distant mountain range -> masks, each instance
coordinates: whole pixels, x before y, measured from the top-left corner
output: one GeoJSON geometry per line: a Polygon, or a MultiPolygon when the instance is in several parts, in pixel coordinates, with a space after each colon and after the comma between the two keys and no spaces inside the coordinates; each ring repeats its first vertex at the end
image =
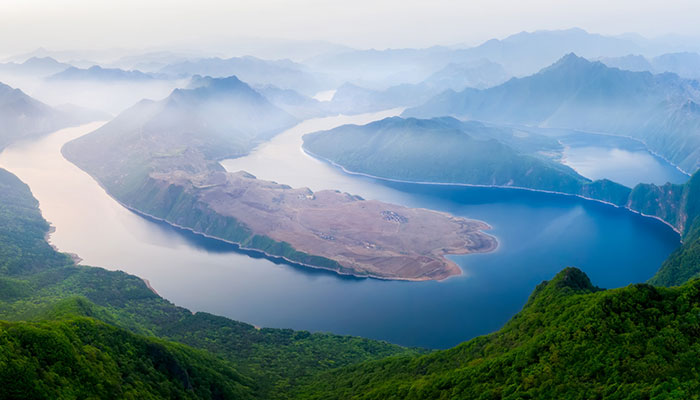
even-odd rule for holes
{"type": "Polygon", "coordinates": [[[407,109],[403,115],[423,118],[445,116],[503,123],[574,129],[582,131],[601,132],[631,136],[644,141],[651,149],[692,174],[700,167],[700,136],[696,135],[700,127],[700,83],[680,78],[673,74],[654,75],[648,72],[632,72],[608,67],[599,62],[592,62],[570,53],[552,65],[529,77],[512,79],[504,84],[483,90],[467,89],[460,92],[446,91],[418,107],[407,109]]]}
{"type": "Polygon", "coordinates": [[[348,114],[368,112],[397,107],[415,106],[424,103],[432,97],[446,90],[462,90],[466,88],[487,88],[504,82],[510,77],[501,65],[481,58],[481,60],[457,64],[452,63],[432,74],[424,80],[416,84],[406,83],[390,87],[384,90],[370,89],[347,83],[339,87],[332,98],[330,106],[336,112],[348,114]]]}
{"type": "Polygon", "coordinates": [[[62,71],[48,77],[47,79],[51,81],[68,80],[76,80],[106,82],[135,81],[148,81],[158,78],[151,74],[147,74],[137,70],[131,70],[127,71],[115,68],[103,68],[96,65],[86,69],[73,67],[72,66],[62,71]]]}
{"type": "Polygon", "coordinates": [[[226,77],[235,75],[244,81],[254,85],[273,85],[281,88],[292,89],[308,95],[312,95],[321,90],[333,88],[322,75],[312,73],[306,66],[287,60],[265,60],[249,56],[224,59],[220,58],[209,58],[186,61],[169,65],[159,69],[160,73],[178,77],[186,77],[197,75],[216,77],[226,77]]]}
{"type": "Polygon", "coordinates": [[[11,62],[0,64],[0,74],[6,73],[24,75],[31,75],[39,77],[45,77],[65,70],[72,66],[68,64],[59,62],[52,58],[48,57],[41,58],[33,57],[21,63],[11,62]]]}
{"type": "Polygon", "coordinates": [[[694,79],[700,78],[700,54],[692,52],[684,52],[680,53],[669,53],[650,58],[645,57],[641,55],[629,55],[618,57],[601,58],[600,61],[608,66],[633,71],[648,71],[654,73],[658,73],[671,72],[685,78],[694,79]]]}
{"type": "Polygon", "coordinates": [[[403,83],[418,83],[427,79],[431,75],[451,64],[463,64],[485,59],[503,66],[509,76],[524,76],[534,73],[552,63],[566,54],[572,52],[591,58],[620,56],[632,53],[643,53],[650,50],[651,45],[640,38],[614,37],[589,33],[581,29],[575,28],[564,30],[522,32],[503,39],[491,39],[478,46],[472,47],[450,47],[438,46],[422,49],[355,50],[341,53],[320,56],[304,61],[315,69],[331,74],[356,85],[381,90],[403,83]]]}

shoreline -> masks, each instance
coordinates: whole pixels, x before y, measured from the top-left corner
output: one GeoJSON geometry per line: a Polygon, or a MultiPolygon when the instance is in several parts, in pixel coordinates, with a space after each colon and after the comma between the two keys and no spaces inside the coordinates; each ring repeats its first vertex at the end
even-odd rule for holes
{"type": "MultiPolygon", "coordinates": [[[[455,262],[445,258],[445,263],[456,265],[460,272],[459,274],[450,275],[442,279],[438,279],[396,278],[392,278],[370,274],[361,274],[349,273],[330,268],[307,264],[291,260],[283,256],[272,255],[260,249],[244,247],[239,243],[197,231],[191,228],[180,225],[144,212],[134,208],[126,204],[114,197],[104,185],[90,173],[68,159],[63,152],[63,147],[61,147],[61,153],[64,158],[73,165],[85,173],[102,188],[108,196],[120,205],[130,211],[145,218],[164,223],[168,225],[200,236],[234,245],[241,250],[258,254],[271,261],[278,261],[293,266],[333,272],[339,275],[354,277],[360,279],[375,279],[387,281],[416,282],[423,282],[430,281],[441,282],[451,278],[464,275],[464,271],[455,262]]],[[[496,240],[495,246],[484,251],[474,251],[464,254],[445,254],[445,256],[450,255],[455,255],[482,254],[494,251],[498,248],[498,241],[496,240]]],[[[485,224],[490,228],[490,224],[480,221],[485,224]]]]}
{"type": "MultiPolygon", "coordinates": [[[[682,236],[680,230],[668,222],[657,216],[646,214],[630,208],[626,206],[622,206],[609,202],[576,194],[515,186],[491,185],[440,182],[420,181],[413,181],[390,178],[382,177],[360,172],[349,170],[327,158],[318,155],[310,151],[302,145],[302,151],[310,157],[326,163],[336,168],[349,175],[361,176],[382,181],[400,183],[424,185],[449,186],[466,187],[494,188],[520,190],[573,197],[608,205],[619,209],[623,209],[646,218],[654,219],[661,222],[670,228],[680,236],[682,236]]],[[[681,244],[683,243],[681,237],[681,244]]]]}
{"type": "MultiPolygon", "coordinates": [[[[57,252],[68,255],[74,263],[74,264],[79,265],[83,260],[78,254],[69,252],[64,252],[59,249],[56,245],[51,242],[51,235],[56,232],[56,227],[49,222],[49,228],[44,237],[47,244],[53,249],[57,252]]],[[[43,214],[42,217],[43,219],[43,214]]]]}
{"type": "Polygon", "coordinates": [[[148,289],[156,295],[162,297],[158,293],[151,285],[149,280],[145,278],[141,277],[140,277],[141,279],[145,284],[148,289]]]}

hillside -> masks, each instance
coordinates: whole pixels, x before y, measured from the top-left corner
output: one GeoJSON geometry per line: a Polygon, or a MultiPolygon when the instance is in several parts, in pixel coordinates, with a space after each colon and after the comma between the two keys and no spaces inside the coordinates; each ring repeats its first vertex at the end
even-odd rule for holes
{"type": "Polygon", "coordinates": [[[462,122],[449,117],[424,120],[420,118],[389,118],[362,126],[348,125],[331,130],[309,134],[304,137],[304,148],[311,153],[341,166],[347,170],[385,178],[409,181],[507,186],[576,194],[612,202],[621,205],[626,202],[629,189],[611,182],[593,182],[581,176],[571,169],[555,161],[556,155],[561,153],[561,146],[555,139],[508,128],[488,127],[478,122],[462,122]]]}
{"type": "Polygon", "coordinates": [[[143,399],[147,398],[216,399],[253,399],[253,381],[240,375],[227,363],[203,352],[178,344],[135,335],[124,330],[89,318],[73,316],[63,316],[62,318],[36,322],[0,322],[0,356],[3,366],[0,370],[1,399],[58,398],[143,399]]]}
{"type": "Polygon", "coordinates": [[[220,79],[199,77],[192,81],[193,88],[187,89],[176,89],[166,98],[160,101],[143,100],[121,114],[98,130],[66,145],[63,151],[67,158],[95,176],[118,195],[131,189],[122,187],[132,181],[139,185],[149,172],[201,168],[205,165],[220,171],[211,161],[244,155],[256,145],[296,123],[296,119],[268,102],[265,98],[245,83],[234,77],[220,79]]]}
{"type": "Polygon", "coordinates": [[[523,309],[500,330],[490,335],[473,339],[454,348],[417,357],[393,357],[349,367],[324,374],[299,392],[299,398],[314,399],[430,399],[441,398],[498,399],[547,398],[586,399],[696,398],[700,390],[698,333],[700,322],[698,318],[700,281],[692,281],[678,288],[661,288],[640,284],[612,290],[602,290],[593,286],[585,274],[575,268],[567,268],[552,279],[538,286],[523,309]]]}
{"type": "Polygon", "coordinates": [[[671,286],[680,285],[689,280],[700,277],[700,172],[696,172],[685,185],[674,185],[668,184],[662,187],[658,187],[651,185],[641,185],[634,189],[631,198],[631,203],[643,212],[654,215],[660,215],[665,219],[674,221],[682,236],[683,242],[682,246],[672,253],[656,274],[649,282],[656,285],[671,286]]]}
{"type": "Polygon", "coordinates": [[[0,83],[0,132],[0,150],[12,141],[23,138],[41,135],[69,126],[89,122],[95,115],[79,109],[74,109],[70,111],[65,111],[53,108],[27,95],[22,91],[0,83]]]}
{"type": "Polygon", "coordinates": [[[573,54],[569,54],[550,66],[531,76],[511,80],[501,85],[483,90],[467,89],[461,92],[447,91],[433,98],[423,105],[405,111],[404,116],[421,117],[446,116],[495,122],[571,129],[631,136],[644,141],[651,150],[660,154],[683,169],[692,173],[700,167],[700,136],[695,134],[700,126],[700,83],[682,79],[672,74],[653,75],[648,72],[633,72],[610,68],[599,62],[590,62],[573,54]]]}
{"type": "MultiPolygon", "coordinates": [[[[119,367],[122,372],[133,367],[132,361],[124,359],[127,351],[140,356],[144,362],[140,373],[142,383],[163,382],[163,387],[177,383],[182,374],[171,377],[151,372],[150,365],[159,360],[168,363],[173,356],[178,361],[173,367],[198,368],[206,379],[212,378],[216,387],[228,390],[239,386],[236,382],[255,389],[255,396],[262,398],[285,398],[290,387],[320,371],[369,359],[413,351],[383,342],[345,336],[278,329],[257,329],[251,325],[206,313],[194,313],[176,306],[152,292],[140,278],[120,272],[114,272],[95,267],[75,266],[68,256],[52,249],[44,239],[50,227],[42,217],[28,187],[7,171],[0,169],[0,320],[33,322],[5,324],[0,327],[8,335],[0,334],[8,343],[0,346],[0,362],[36,362],[50,355],[40,337],[19,335],[24,332],[48,338],[65,347],[67,360],[43,363],[45,368],[58,368],[42,375],[36,384],[46,380],[46,387],[37,386],[36,390],[58,390],[50,372],[61,375],[86,391],[90,389],[79,373],[94,369],[87,377],[99,376],[105,382],[103,387],[93,386],[94,395],[120,379],[119,367]],[[226,361],[217,361],[210,356],[183,346],[133,335],[125,330],[142,335],[175,341],[205,350],[226,361]],[[14,346],[22,336],[27,339],[19,344],[27,351],[3,353],[3,349],[14,346]],[[69,371],[62,368],[76,358],[79,368],[69,371]],[[231,379],[233,370],[231,366],[246,378],[231,379]]],[[[25,390],[35,390],[25,380],[19,383],[25,390]]],[[[123,389],[138,384],[137,380],[124,382],[123,389]]],[[[173,398],[162,393],[159,398],[173,398]]]]}

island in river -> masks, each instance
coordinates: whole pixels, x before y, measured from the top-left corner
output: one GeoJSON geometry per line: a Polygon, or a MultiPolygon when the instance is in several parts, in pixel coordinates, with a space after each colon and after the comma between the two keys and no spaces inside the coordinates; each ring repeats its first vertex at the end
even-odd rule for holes
{"type": "Polygon", "coordinates": [[[183,228],[302,265],[326,269],[355,276],[402,280],[441,280],[461,273],[460,268],[445,255],[492,251],[497,245],[496,239],[481,231],[490,227],[483,223],[423,209],[414,209],[360,198],[350,194],[333,191],[312,192],[258,179],[244,172],[227,173],[216,160],[242,155],[272,135],[296,123],[293,117],[273,105],[246,84],[233,77],[224,79],[197,79],[195,87],[177,91],[160,102],[141,102],[96,131],[69,143],[63,149],[63,155],[97,179],[113,197],[132,210],[183,228]]]}

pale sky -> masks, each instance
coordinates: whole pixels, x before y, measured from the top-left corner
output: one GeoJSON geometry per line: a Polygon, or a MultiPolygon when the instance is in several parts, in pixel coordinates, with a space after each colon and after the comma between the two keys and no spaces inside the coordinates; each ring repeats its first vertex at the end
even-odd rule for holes
{"type": "Polygon", "coordinates": [[[0,55],[8,55],[44,47],[57,50],[106,48],[110,47],[143,48],[166,45],[193,47],[200,42],[245,36],[252,37],[324,40],[362,48],[423,47],[436,44],[477,43],[493,37],[501,38],[523,30],[552,29],[580,27],[594,33],[613,34],[636,32],[650,37],[668,34],[700,36],[700,0],[435,0],[429,1],[407,0],[200,0],[196,1],[170,0],[0,0],[0,55]]]}

